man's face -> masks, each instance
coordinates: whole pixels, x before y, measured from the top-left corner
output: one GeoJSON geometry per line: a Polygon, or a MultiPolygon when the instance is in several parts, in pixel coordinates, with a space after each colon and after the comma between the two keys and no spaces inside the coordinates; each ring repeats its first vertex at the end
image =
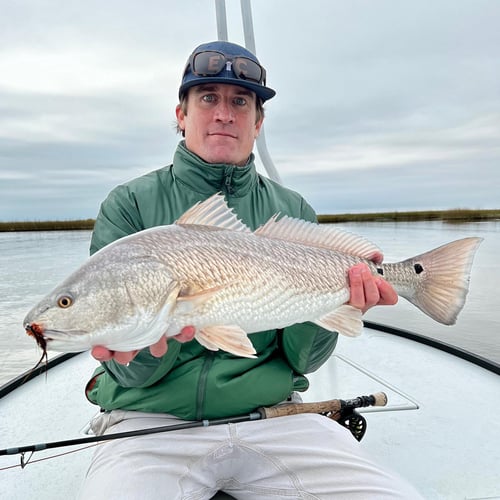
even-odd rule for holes
{"type": "Polygon", "coordinates": [[[255,140],[260,130],[263,119],[256,122],[256,94],[242,87],[229,84],[206,83],[190,88],[188,92],[186,113],[177,105],[176,112],[179,127],[184,130],[186,146],[192,152],[196,154],[208,163],[223,163],[237,165],[245,165],[252,151],[255,140]]]}

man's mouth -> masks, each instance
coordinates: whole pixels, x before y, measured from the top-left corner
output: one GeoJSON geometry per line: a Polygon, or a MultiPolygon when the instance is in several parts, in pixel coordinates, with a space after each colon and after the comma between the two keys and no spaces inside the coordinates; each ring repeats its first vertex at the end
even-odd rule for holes
{"type": "Polygon", "coordinates": [[[232,134],[228,132],[221,131],[218,131],[214,132],[209,132],[208,135],[211,136],[216,136],[229,137],[235,139],[236,139],[236,135],[232,134]]]}

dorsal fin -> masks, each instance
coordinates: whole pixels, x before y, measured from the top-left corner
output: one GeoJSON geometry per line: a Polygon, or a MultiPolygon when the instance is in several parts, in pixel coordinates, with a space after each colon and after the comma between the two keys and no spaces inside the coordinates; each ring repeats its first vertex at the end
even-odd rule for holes
{"type": "Polygon", "coordinates": [[[242,221],[238,219],[236,215],[231,208],[229,208],[222,194],[217,193],[204,201],[199,202],[185,212],[176,222],[176,224],[197,225],[213,226],[218,228],[231,230],[235,231],[250,232],[250,230],[242,221]]]}
{"type": "Polygon", "coordinates": [[[383,255],[379,248],[368,240],[358,235],[332,227],[324,226],[306,221],[285,216],[278,220],[278,215],[275,215],[265,224],[257,229],[254,234],[261,236],[295,242],[311,246],[329,249],[352,255],[380,263],[383,255]]]}

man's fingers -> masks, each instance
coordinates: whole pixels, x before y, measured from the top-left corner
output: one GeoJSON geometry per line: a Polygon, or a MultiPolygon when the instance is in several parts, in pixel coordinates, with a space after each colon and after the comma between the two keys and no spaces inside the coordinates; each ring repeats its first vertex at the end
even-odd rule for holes
{"type": "Polygon", "coordinates": [[[379,305],[395,305],[398,301],[398,296],[396,292],[392,286],[388,282],[381,278],[377,278],[376,281],[378,289],[380,296],[379,305]]]}
{"type": "Polygon", "coordinates": [[[91,351],[91,355],[98,361],[102,362],[111,360],[113,357],[113,352],[102,346],[94,346],[91,351]]]}
{"type": "Polygon", "coordinates": [[[376,280],[376,279],[372,274],[368,267],[364,267],[361,271],[365,300],[365,308],[371,307],[379,303],[380,299],[380,295],[376,280]]]}
{"type": "Polygon", "coordinates": [[[374,276],[371,272],[369,267],[361,263],[352,267],[348,272],[350,288],[350,299],[349,304],[365,312],[371,307],[378,305],[392,305],[396,304],[398,300],[398,296],[392,285],[379,276],[374,276]]]}
{"type": "Polygon", "coordinates": [[[378,293],[378,289],[374,282],[373,278],[369,269],[365,264],[359,264],[349,269],[350,299],[349,304],[361,310],[364,310],[377,302],[379,298],[378,293]]]}
{"type": "MultiPolygon", "coordinates": [[[[103,346],[94,346],[91,351],[92,356],[98,361],[103,362],[113,360],[122,365],[126,365],[132,361],[139,351],[136,350],[128,352],[112,351],[103,346]]],[[[167,339],[165,335],[164,335],[154,344],[149,347],[151,354],[155,357],[161,357],[165,355],[168,349],[167,339]]],[[[191,326],[185,326],[178,335],[174,336],[173,338],[182,343],[190,341],[194,338],[196,331],[195,327],[191,326]]]]}
{"type": "Polygon", "coordinates": [[[138,352],[137,350],[129,352],[125,352],[115,351],[113,355],[113,359],[118,363],[124,365],[126,365],[132,361],[138,352]]]}
{"type": "Polygon", "coordinates": [[[182,343],[190,341],[194,338],[196,332],[196,328],[193,326],[187,326],[183,328],[179,334],[173,337],[177,341],[182,343]]]}
{"type": "MultiPolygon", "coordinates": [[[[153,356],[157,357],[161,357],[166,354],[168,348],[167,339],[165,335],[158,341],[154,344],[150,346],[150,351],[153,356]]],[[[193,339],[196,332],[195,327],[191,326],[187,326],[182,329],[180,333],[172,337],[174,339],[182,343],[187,342],[193,339]]]]}
{"type": "Polygon", "coordinates": [[[163,335],[158,342],[157,342],[149,347],[150,351],[153,356],[158,358],[161,357],[166,354],[166,353],[168,349],[167,340],[165,335],[163,335]]]}
{"type": "Polygon", "coordinates": [[[103,346],[94,346],[91,351],[91,355],[98,361],[103,362],[107,361],[114,360],[120,364],[126,365],[131,362],[138,352],[137,350],[129,352],[112,351],[103,346]]]}
{"type": "Polygon", "coordinates": [[[381,252],[377,251],[378,252],[375,252],[368,258],[374,263],[378,265],[383,263],[384,256],[381,252]]]}
{"type": "Polygon", "coordinates": [[[355,267],[348,270],[350,293],[350,297],[349,304],[353,306],[361,309],[364,305],[364,292],[362,286],[361,270],[355,267]]]}

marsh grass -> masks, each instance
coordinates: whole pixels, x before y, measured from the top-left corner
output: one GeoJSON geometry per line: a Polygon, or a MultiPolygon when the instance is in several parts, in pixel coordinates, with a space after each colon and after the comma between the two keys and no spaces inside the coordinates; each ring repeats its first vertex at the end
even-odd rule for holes
{"type": "Polygon", "coordinates": [[[462,223],[491,220],[500,220],[500,209],[481,210],[467,209],[452,209],[448,210],[419,211],[397,212],[364,213],[356,214],[322,214],[317,216],[320,223],[360,222],[377,222],[388,221],[401,222],[424,221],[440,221],[451,223],[462,223]]]}
{"type": "MultiPolygon", "coordinates": [[[[462,223],[492,220],[500,220],[500,209],[481,210],[467,209],[452,209],[439,211],[395,212],[340,214],[322,214],[318,215],[318,222],[323,223],[364,222],[376,222],[389,221],[400,222],[423,221],[434,221],[439,220],[449,223],[462,223]]],[[[94,218],[83,220],[51,221],[0,222],[0,232],[31,231],[50,231],[73,230],[92,230],[95,222],[94,218]]]]}
{"type": "Polygon", "coordinates": [[[32,221],[10,222],[0,222],[0,232],[43,231],[79,230],[92,230],[94,225],[94,219],[86,219],[84,220],[52,221],[32,221]]]}

